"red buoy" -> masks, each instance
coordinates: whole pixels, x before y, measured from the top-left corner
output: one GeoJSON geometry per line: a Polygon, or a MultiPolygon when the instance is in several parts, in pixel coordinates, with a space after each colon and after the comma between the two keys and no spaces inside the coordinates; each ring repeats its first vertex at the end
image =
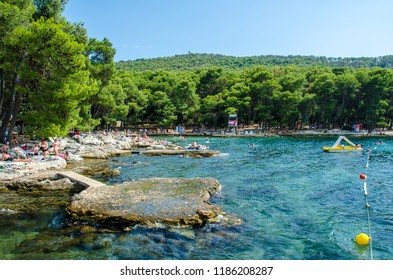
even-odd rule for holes
{"type": "Polygon", "coordinates": [[[360,179],[366,180],[367,179],[366,175],[362,174],[359,175],[360,179]]]}

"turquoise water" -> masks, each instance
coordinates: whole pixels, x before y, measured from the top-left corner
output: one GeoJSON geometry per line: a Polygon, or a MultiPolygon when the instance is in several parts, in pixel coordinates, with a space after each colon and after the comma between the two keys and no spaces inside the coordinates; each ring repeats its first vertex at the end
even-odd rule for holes
{"type": "MultiPolygon", "coordinates": [[[[22,199],[30,199],[36,211],[29,215],[20,215],[9,213],[0,213],[0,259],[205,259],[233,259],[312,260],[370,259],[370,246],[360,247],[354,244],[353,239],[360,232],[369,234],[367,213],[362,181],[358,174],[367,172],[370,210],[371,234],[373,238],[372,249],[374,259],[393,259],[393,206],[392,201],[393,140],[385,138],[360,138],[352,140],[372,149],[369,167],[366,171],[367,153],[361,152],[334,154],[322,152],[322,146],[334,144],[336,138],[316,138],[210,138],[210,149],[222,151],[218,157],[197,159],[176,156],[162,157],[151,157],[135,155],[111,159],[111,165],[121,171],[120,176],[110,180],[111,184],[135,179],[151,177],[214,177],[222,183],[222,190],[212,198],[212,202],[221,206],[226,213],[241,218],[245,224],[236,226],[206,225],[202,228],[185,230],[175,229],[151,229],[137,226],[131,232],[118,232],[105,229],[81,228],[69,224],[64,214],[64,208],[69,198],[62,196],[55,197],[56,202],[43,207],[39,198],[26,194],[22,199]],[[384,145],[376,145],[375,141],[384,141],[384,145]],[[256,147],[249,147],[253,142],[256,147]]],[[[0,209],[4,209],[4,200],[11,201],[1,194],[0,209]]],[[[205,138],[189,138],[187,143],[196,140],[203,144],[205,138]]]]}

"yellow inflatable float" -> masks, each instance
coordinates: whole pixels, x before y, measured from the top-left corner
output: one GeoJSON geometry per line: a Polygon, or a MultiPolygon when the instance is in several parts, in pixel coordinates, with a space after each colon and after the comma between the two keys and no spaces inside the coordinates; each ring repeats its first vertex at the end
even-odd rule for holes
{"type": "Polygon", "coordinates": [[[363,149],[361,145],[357,145],[352,142],[344,136],[340,136],[337,140],[333,146],[325,146],[321,149],[326,152],[342,152],[361,151],[363,149]],[[343,140],[349,144],[350,145],[344,145],[340,144],[342,140],[343,140]]]}

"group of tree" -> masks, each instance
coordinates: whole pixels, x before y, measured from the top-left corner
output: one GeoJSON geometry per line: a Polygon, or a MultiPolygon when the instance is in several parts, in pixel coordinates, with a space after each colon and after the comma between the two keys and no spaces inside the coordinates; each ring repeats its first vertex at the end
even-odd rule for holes
{"type": "Polygon", "coordinates": [[[127,88],[120,84],[119,88],[126,89],[124,101],[129,105],[128,115],[123,115],[123,120],[129,124],[144,123],[151,123],[167,126],[179,124],[186,125],[195,124],[218,128],[226,127],[229,114],[237,114],[240,125],[257,125],[264,129],[268,129],[273,127],[293,129],[299,129],[311,124],[319,128],[340,127],[350,127],[355,123],[360,124],[365,128],[371,130],[377,127],[391,128],[393,115],[393,70],[388,68],[344,68],[316,67],[304,68],[295,66],[277,67],[268,67],[258,66],[245,70],[225,71],[221,68],[213,68],[191,72],[166,71],[162,70],[138,72],[119,71],[114,75],[127,82],[127,88]]]}
{"type": "Polygon", "coordinates": [[[29,128],[33,132],[40,136],[57,135],[65,135],[71,127],[78,126],[96,125],[100,120],[92,120],[91,114],[96,100],[100,100],[103,89],[108,83],[114,71],[113,59],[115,52],[107,38],[101,41],[87,36],[87,32],[82,23],[70,23],[61,14],[68,0],[0,0],[0,119],[1,123],[0,134],[3,141],[5,136],[9,139],[17,121],[23,121],[29,128]]]}
{"type": "MultiPolygon", "coordinates": [[[[267,66],[259,65],[241,68],[197,66],[186,70],[175,67],[170,70],[161,69],[141,71],[127,69],[113,62],[115,52],[110,41],[89,38],[82,23],[70,23],[61,15],[67,0],[0,0],[0,109],[0,135],[10,137],[17,121],[23,121],[26,130],[38,136],[63,136],[74,126],[81,130],[111,128],[120,120],[126,128],[150,123],[165,128],[180,125],[201,126],[219,128],[226,127],[228,114],[237,114],[241,125],[257,125],[264,129],[275,127],[294,129],[310,125],[326,128],[333,126],[342,127],[357,123],[370,130],[376,127],[392,127],[393,109],[393,70],[388,67],[336,67],[322,65],[312,66],[273,63],[267,66]]],[[[389,61],[389,56],[374,61],[389,61]]],[[[293,58],[303,62],[302,57],[294,56],[293,58]]],[[[188,57],[198,57],[192,53],[188,57]]]]}
{"type": "Polygon", "coordinates": [[[226,70],[235,70],[251,68],[257,66],[265,66],[270,67],[295,65],[308,68],[313,66],[328,67],[373,68],[371,67],[393,68],[393,55],[389,55],[377,57],[349,57],[339,58],[320,56],[307,56],[295,55],[283,56],[275,55],[247,56],[239,57],[214,54],[189,53],[188,54],[178,55],[168,57],[164,57],[144,59],[139,59],[124,61],[120,61],[116,63],[116,69],[121,70],[144,71],[151,70],[184,71],[192,71],[196,68],[200,68],[207,69],[215,67],[220,67],[226,70]]]}

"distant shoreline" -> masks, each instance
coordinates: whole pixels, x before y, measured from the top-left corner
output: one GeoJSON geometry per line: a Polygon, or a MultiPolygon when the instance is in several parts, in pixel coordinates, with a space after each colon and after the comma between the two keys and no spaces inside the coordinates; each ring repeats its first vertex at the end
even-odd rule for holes
{"type": "Polygon", "coordinates": [[[362,131],[356,132],[340,130],[300,130],[298,131],[287,131],[265,132],[260,132],[248,134],[240,133],[241,134],[212,132],[196,133],[148,133],[149,136],[158,137],[162,136],[169,137],[167,136],[176,137],[240,137],[253,137],[258,138],[281,137],[336,137],[341,135],[353,137],[393,137],[393,131],[374,132],[370,133],[366,131],[362,131]]]}

